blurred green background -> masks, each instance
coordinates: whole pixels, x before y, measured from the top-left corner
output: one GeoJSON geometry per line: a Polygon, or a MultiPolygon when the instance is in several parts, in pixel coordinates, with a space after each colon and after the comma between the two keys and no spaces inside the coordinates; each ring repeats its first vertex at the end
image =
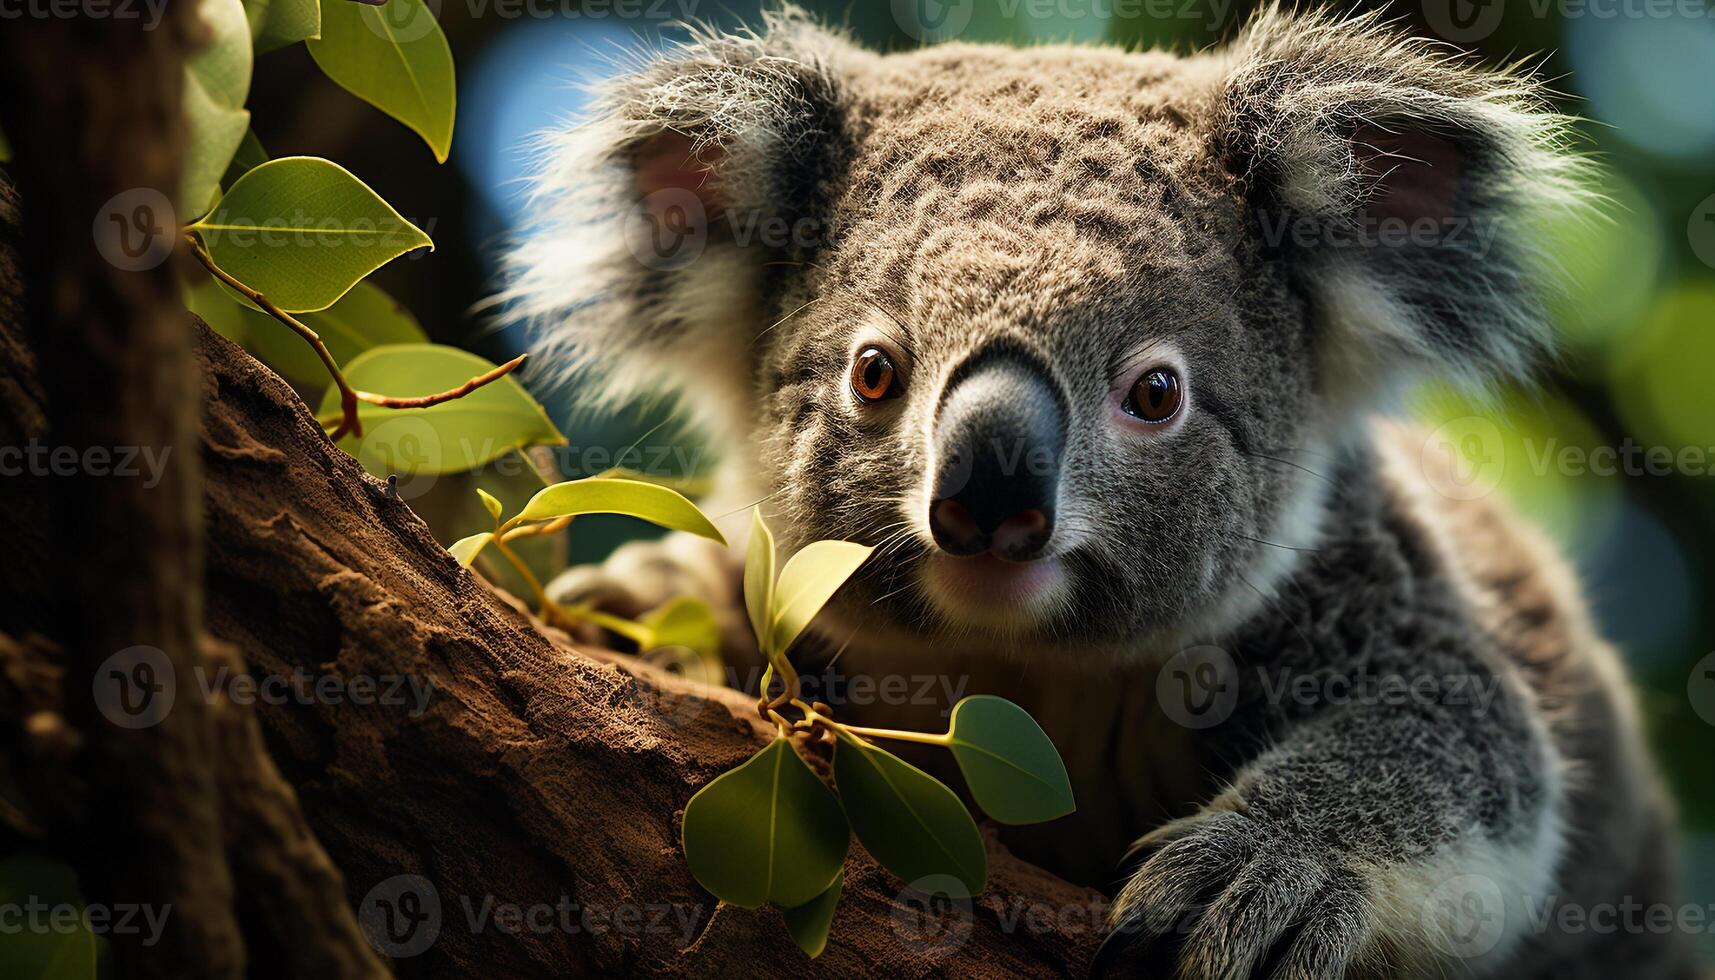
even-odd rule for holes
{"type": "MultiPolygon", "coordinates": [[[[1715,16],[1694,0],[1671,9],[1638,1],[1423,0],[1384,6],[1421,34],[1458,43],[1495,62],[1536,55],[1608,170],[1598,189],[1612,201],[1605,220],[1587,225],[1556,221],[1551,252],[1569,272],[1573,293],[1556,311],[1566,355],[1539,392],[1507,391],[1490,407],[1431,391],[1418,398],[1419,410],[1442,430],[1471,480],[1497,484],[1575,559],[1605,634],[1622,646],[1637,680],[1650,736],[1683,809],[1688,886],[1696,901],[1715,904],[1715,670],[1715,611],[1707,600],[1715,574],[1715,305],[1715,16]]],[[[450,163],[437,168],[412,134],[333,86],[297,45],[259,59],[251,102],[258,133],[272,155],[316,154],[340,161],[431,234],[440,248],[389,265],[375,279],[416,313],[435,340],[467,346],[500,361],[523,343],[512,331],[490,331],[466,310],[491,290],[499,246],[519,219],[532,135],[578,117],[587,94],[578,84],[612,71],[628,52],[678,35],[669,18],[689,15],[724,27],[759,21],[755,0],[534,0],[441,0],[438,11],[458,63],[460,104],[450,163]]],[[[1068,40],[1194,50],[1231,34],[1251,5],[1217,0],[824,0],[804,3],[875,49],[904,49],[922,42],[906,25],[916,4],[962,38],[1023,44],[1068,40]]],[[[603,418],[570,415],[569,399],[540,391],[578,451],[568,456],[567,476],[592,472],[662,420],[644,411],[603,418]]],[[[468,489],[447,480],[417,504],[447,541],[483,526],[468,489]]],[[[618,519],[580,521],[575,558],[588,561],[641,527],[618,519]]],[[[529,473],[487,473],[481,481],[515,507],[537,483],[529,473]]],[[[655,430],[651,444],[677,437],[655,430]]]]}

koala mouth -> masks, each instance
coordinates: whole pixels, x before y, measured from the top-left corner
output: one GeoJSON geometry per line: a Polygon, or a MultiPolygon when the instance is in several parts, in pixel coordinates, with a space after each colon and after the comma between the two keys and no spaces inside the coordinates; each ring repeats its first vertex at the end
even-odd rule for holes
{"type": "Polygon", "coordinates": [[[1067,570],[1058,558],[1047,557],[1025,562],[1009,561],[989,553],[970,556],[956,556],[942,553],[928,556],[922,574],[925,591],[943,615],[956,624],[964,627],[1010,632],[1035,623],[1062,601],[1069,586],[1067,570]]]}

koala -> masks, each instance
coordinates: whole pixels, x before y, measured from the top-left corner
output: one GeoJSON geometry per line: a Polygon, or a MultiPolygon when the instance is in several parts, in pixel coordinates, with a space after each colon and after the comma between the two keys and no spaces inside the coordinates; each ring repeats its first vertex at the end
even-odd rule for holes
{"type": "MultiPolygon", "coordinates": [[[[1449,378],[1478,400],[1496,380],[1526,378],[1552,349],[1543,298],[1553,283],[1533,224],[1542,214],[1588,207],[1589,163],[1528,73],[1487,68],[1369,18],[1265,9],[1223,47],[1188,56],[1087,46],[1010,47],[957,43],[878,55],[788,7],[738,36],[705,31],[604,81],[593,118],[547,140],[531,223],[510,255],[507,307],[536,326],[542,357],[609,402],[669,391],[722,451],[720,505],[741,551],[749,505],[760,503],[785,553],[821,538],[873,544],[873,556],[816,621],[814,633],[845,675],[940,675],[1023,704],[1061,749],[1079,802],[1074,816],[1002,835],[1018,854],[1113,897],[1095,972],[1192,978],[1386,976],[1692,977],[1696,966],[1678,934],[1655,927],[1590,928],[1563,914],[1675,902],[1672,816],[1649,763],[1619,659],[1596,631],[1567,566],[1495,497],[1469,492],[1436,440],[1387,417],[1419,379],[1449,378]]],[[[639,608],[701,582],[711,600],[741,611],[737,557],[672,538],[626,549],[606,569],[575,569],[555,586],[563,594],[630,588],[639,608]]],[[[944,725],[946,705],[835,705],[844,720],[930,729],[944,725]]]]}

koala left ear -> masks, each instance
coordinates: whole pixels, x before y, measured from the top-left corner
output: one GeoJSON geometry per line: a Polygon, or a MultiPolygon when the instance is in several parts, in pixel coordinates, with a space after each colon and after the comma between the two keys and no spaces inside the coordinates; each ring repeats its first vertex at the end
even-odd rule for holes
{"type": "Polygon", "coordinates": [[[1488,70],[1396,32],[1373,16],[1350,19],[1270,10],[1255,19],[1230,49],[1220,94],[1217,153],[1245,179],[1252,226],[1266,253],[1287,263],[1310,298],[1331,385],[1367,388],[1424,365],[1480,384],[1494,377],[1527,375],[1553,344],[1542,295],[1553,279],[1536,224],[1548,213],[1588,206],[1587,161],[1569,150],[1570,120],[1552,110],[1538,84],[1514,70],[1488,70]]]}

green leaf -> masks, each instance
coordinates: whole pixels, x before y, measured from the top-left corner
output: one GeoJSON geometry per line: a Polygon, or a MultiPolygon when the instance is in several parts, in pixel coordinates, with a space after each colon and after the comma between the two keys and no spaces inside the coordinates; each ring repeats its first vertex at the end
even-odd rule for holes
{"type": "Polygon", "coordinates": [[[495,537],[494,532],[483,532],[460,539],[448,547],[448,551],[457,559],[462,566],[469,567],[478,555],[495,537]]]}
{"type": "MultiPolygon", "coordinates": [[[[390,409],[361,402],[359,412],[365,430],[362,438],[345,437],[340,443],[379,478],[395,472],[403,477],[469,471],[512,449],[537,444],[564,444],[565,440],[535,400],[509,375],[455,400],[420,409],[390,409]]],[[[397,397],[416,397],[446,391],[494,368],[492,362],[456,348],[429,344],[377,346],[345,364],[344,374],[355,389],[397,397]]],[[[322,418],[337,417],[340,410],[338,391],[330,384],[316,413],[322,418]]]]}
{"type": "Polygon", "coordinates": [[[188,227],[201,237],[221,269],[263,294],[283,310],[295,313],[326,309],[372,271],[401,254],[433,243],[358,179],[331,161],[309,157],[288,157],[265,162],[238,179],[210,213],[188,227]]]}
{"type": "Polygon", "coordinates": [[[843,889],[843,868],[828,889],[811,901],[800,906],[782,910],[788,930],[796,944],[812,959],[820,955],[825,948],[834,913],[843,889]]]}
{"type": "Polygon", "coordinates": [[[0,861],[0,907],[13,910],[13,922],[0,946],[0,976],[49,980],[93,980],[97,975],[97,941],[80,914],[68,929],[28,928],[19,913],[31,902],[49,907],[85,908],[72,868],[36,854],[19,852],[0,861]]]}
{"type": "Polygon", "coordinates": [[[306,39],[319,37],[321,28],[321,15],[318,0],[243,0],[256,53],[265,53],[306,39]]]}
{"type": "Polygon", "coordinates": [[[964,698],[953,709],[947,744],[955,758],[978,805],[994,820],[1008,824],[1025,824],[1049,821],[1073,812],[1076,807],[1066,768],[1053,743],[1027,711],[1006,699],[984,695],[964,698]]]}
{"type": "MultiPolygon", "coordinates": [[[[253,325],[252,317],[259,316],[238,303],[212,279],[204,278],[196,282],[184,284],[181,296],[187,309],[201,317],[211,329],[237,344],[248,346],[253,325]]],[[[281,329],[286,329],[281,325],[275,324],[281,329]]]]}
{"type": "Polygon", "coordinates": [[[247,128],[221,180],[221,188],[228,189],[246,173],[271,159],[261,144],[253,129],[247,128]]]}
{"type": "Polygon", "coordinates": [[[747,549],[743,588],[749,619],[764,656],[773,655],[769,644],[773,633],[769,627],[776,572],[776,555],[773,537],[763,518],[761,510],[758,506],[753,513],[753,522],[747,549]]]}
{"type": "Polygon", "coordinates": [[[769,901],[786,908],[801,906],[827,891],[841,871],[850,840],[850,829],[836,797],[802,760],[787,740],[778,738],[744,764],[712,781],[687,802],[682,825],[682,841],[693,877],[717,898],[743,908],[755,908],[769,901]]]}
{"type": "Polygon", "coordinates": [[[720,641],[720,629],[712,610],[706,602],[693,596],[679,596],[645,614],[638,622],[650,629],[653,639],[653,648],[676,646],[688,648],[704,659],[718,660],[720,641]]]}
{"type": "Polygon", "coordinates": [[[453,57],[432,9],[422,0],[390,0],[381,6],[346,0],[321,0],[322,22],[321,39],[307,43],[308,51],[325,74],[343,88],[408,126],[426,141],[439,163],[448,157],[454,124],[456,93],[453,57]]]}
{"type": "Polygon", "coordinates": [[[672,489],[640,481],[593,477],[556,484],[539,491],[525,506],[516,518],[525,522],[596,513],[620,514],[639,518],[668,529],[686,531],[725,544],[724,537],[691,501],[672,489]]]}
{"type": "Polygon", "coordinates": [[[177,208],[185,216],[204,214],[218,196],[220,180],[249,127],[250,114],[243,108],[248,96],[253,66],[253,55],[249,27],[241,0],[201,0],[197,12],[210,30],[210,42],[186,63],[182,104],[188,130],[177,208]]]}
{"type": "Polygon", "coordinates": [[[842,731],[838,733],[833,776],[853,831],[874,859],[908,884],[936,875],[947,875],[965,887],[966,893],[953,898],[970,897],[980,893],[986,885],[986,853],[981,836],[967,809],[947,786],[896,756],[842,731]]]}
{"type": "Polygon", "coordinates": [[[868,546],[846,541],[819,541],[807,545],[791,558],[782,570],[772,596],[775,605],[771,632],[774,652],[784,654],[826,603],[874,550],[868,546]]]}
{"type": "Polygon", "coordinates": [[[500,519],[504,507],[497,498],[485,490],[477,487],[476,492],[485,508],[497,523],[500,519]]]}
{"type": "MultiPolygon", "coordinates": [[[[299,315],[299,319],[319,335],[339,365],[346,365],[371,348],[383,345],[428,344],[427,335],[409,310],[370,282],[360,282],[326,310],[299,315]]],[[[283,375],[310,384],[326,383],[326,370],[312,348],[294,332],[270,316],[245,305],[256,324],[251,329],[254,350],[263,361],[283,375]]]]}

